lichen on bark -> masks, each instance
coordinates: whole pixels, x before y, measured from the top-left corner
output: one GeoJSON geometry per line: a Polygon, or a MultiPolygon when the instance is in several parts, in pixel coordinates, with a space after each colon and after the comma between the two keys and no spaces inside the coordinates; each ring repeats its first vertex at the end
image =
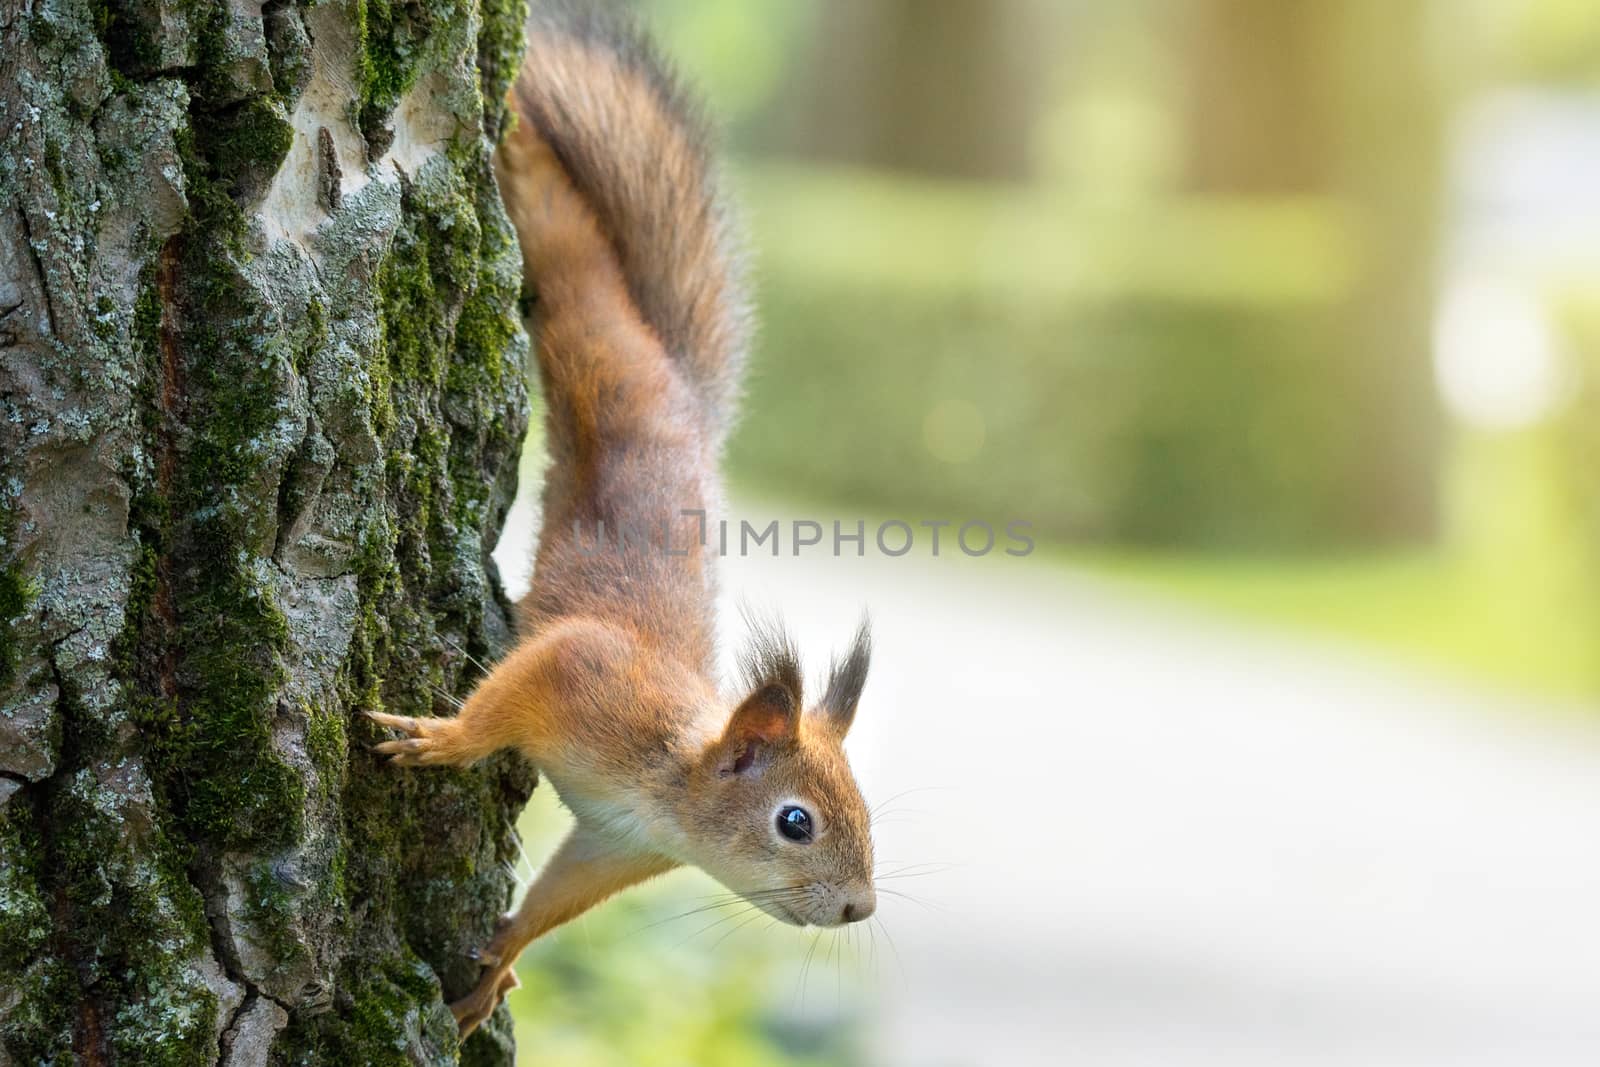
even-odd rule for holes
{"type": "Polygon", "coordinates": [[[508,902],[512,820],[534,784],[531,769],[507,755],[473,771],[416,775],[384,769],[364,749],[378,735],[357,713],[377,706],[424,714],[471,687],[477,667],[509,642],[509,615],[489,556],[511,498],[526,412],[519,262],[489,166],[523,14],[519,5],[207,0],[41,0],[0,24],[0,723],[0,1062],[297,1063],[508,1062],[509,1027],[502,1018],[459,1051],[443,998],[469,988],[476,970],[467,955],[508,902]]]}

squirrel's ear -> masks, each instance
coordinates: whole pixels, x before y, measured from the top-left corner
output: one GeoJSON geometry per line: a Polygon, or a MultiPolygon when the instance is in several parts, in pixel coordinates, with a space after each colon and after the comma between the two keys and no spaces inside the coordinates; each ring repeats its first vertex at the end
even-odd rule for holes
{"type": "Polygon", "coordinates": [[[762,687],[749,695],[734,711],[727,730],[728,736],[739,740],[773,744],[793,738],[797,730],[799,711],[797,699],[787,688],[776,682],[762,687]]]}
{"type": "Polygon", "coordinates": [[[864,616],[847,652],[833,662],[820,708],[841,738],[847,733],[853,721],[866,681],[871,659],[871,645],[870,620],[864,616]]]}
{"type": "Polygon", "coordinates": [[[780,683],[774,681],[755,690],[734,710],[722,742],[721,772],[724,776],[744,773],[753,766],[764,749],[793,740],[798,730],[800,711],[798,696],[780,683]]]}

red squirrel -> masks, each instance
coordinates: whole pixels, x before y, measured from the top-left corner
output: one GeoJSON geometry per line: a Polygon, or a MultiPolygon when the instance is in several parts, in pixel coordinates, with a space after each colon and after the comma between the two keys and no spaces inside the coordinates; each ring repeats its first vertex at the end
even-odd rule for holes
{"type": "Polygon", "coordinates": [[[743,277],[735,237],[717,188],[704,124],[646,40],[619,16],[557,3],[530,17],[525,64],[510,95],[518,119],[497,152],[496,175],[524,255],[552,461],[543,487],[543,523],[531,590],[518,606],[522,642],[487,675],[452,719],[369,714],[406,737],[374,746],[400,766],[465,766],[508,747],[530,759],[576,817],[575,826],[478,957],[484,969],[474,990],[450,1006],[464,1037],[488,1017],[516,982],[512,964],[528,943],[620,891],[683,864],[697,866],[773,917],[793,925],[835,926],[867,918],[876,907],[869,815],[842,749],[866,680],[871,643],[865,622],[830,671],[820,698],[807,707],[795,648],[779,628],[758,626],[743,662],[743,688],[730,700],[715,685],[715,585],[701,521],[685,512],[715,513],[721,498],[719,458],[730,423],[749,332],[743,277]],[[650,543],[625,551],[588,544],[585,532],[631,525],[651,530],[650,543]]]}

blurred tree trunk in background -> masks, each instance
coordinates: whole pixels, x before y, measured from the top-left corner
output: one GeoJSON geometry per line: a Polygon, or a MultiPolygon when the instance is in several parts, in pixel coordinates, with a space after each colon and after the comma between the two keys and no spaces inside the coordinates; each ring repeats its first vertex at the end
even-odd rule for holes
{"type": "Polygon", "coordinates": [[[1332,134],[1336,121],[1329,71],[1337,61],[1328,54],[1330,14],[1339,4],[1283,0],[1181,0],[1177,9],[1184,77],[1181,105],[1186,140],[1184,186],[1192,192],[1243,195],[1326,191],[1331,179],[1337,140],[1332,134]]]}
{"type": "MultiPolygon", "coordinates": [[[[140,3],[41,0],[0,19],[0,561],[0,1063],[216,1064],[455,1062],[456,1030],[440,996],[465,992],[477,971],[466,956],[508,902],[512,823],[534,781],[526,766],[505,757],[476,772],[403,773],[379,765],[364,750],[377,733],[355,713],[368,707],[427,713],[432,689],[462,693],[473,680],[468,656],[489,657],[508,640],[508,615],[489,556],[509,502],[526,415],[517,254],[491,178],[490,154],[522,35],[519,5],[140,3]]],[[[509,1024],[503,1014],[463,1055],[467,1062],[510,1063],[509,1024]]]]}
{"type": "Polygon", "coordinates": [[[1174,10],[1183,72],[1184,188],[1190,193],[1227,196],[1320,195],[1336,199],[1354,242],[1355,273],[1344,319],[1350,388],[1344,397],[1351,433],[1364,443],[1363,482],[1344,493],[1362,512],[1351,526],[1378,540],[1431,537],[1437,523],[1438,434],[1430,349],[1433,271],[1441,159],[1441,114],[1428,65],[1426,0],[1177,0],[1174,10]]]}
{"type": "Polygon", "coordinates": [[[1432,536],[1437,532],[1442,422],[1433,374],[1432,347],[1436,257],[1443,184],[1443,106],[1429,62],[1429,0],[1345,0],[1337,27],[1338,183],[1358,248],[1358,267],[1346,322],[1348,351],[1362,380],[1361,406],[1352,412],[1352,430],[1365,439],[1372,467],[1366,528],[1396,537],[1432,536]]]}
{"type": "Polygon", "coordinates": [[[826,0],[794,93],[796,118],[784,147],[809,158],[959,177],[1021,179],[1030,173],[1031,140],[1036,121],[1049,100],[1050,27],[1058,14],[1034,0],[826,0]]]}

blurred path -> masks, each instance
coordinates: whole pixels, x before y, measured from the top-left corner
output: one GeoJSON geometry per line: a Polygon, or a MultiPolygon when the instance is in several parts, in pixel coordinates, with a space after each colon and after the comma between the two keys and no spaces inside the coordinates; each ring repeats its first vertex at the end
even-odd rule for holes
{"type": "Polygon", "coordinates": [[[728,598],[784,609],[815,674],[870,604],[879,647],[851,750],[871,802],[911,789],[877,831],[884,866],[930,861],[959,865],[930,875],[884,882],[936,904],[937,912],[890,897],[880,908],[903,960],[903,978],[878,934],[877,1061],[889,1067],[1196,1064],[1592,1065],[1600,1062],[1600,741],[1593,732],[1553,726],[1534,709],[1497,705],[1452,689],[1128,598],[1036,560],[730,558],[723,577],[728,598]]]}

